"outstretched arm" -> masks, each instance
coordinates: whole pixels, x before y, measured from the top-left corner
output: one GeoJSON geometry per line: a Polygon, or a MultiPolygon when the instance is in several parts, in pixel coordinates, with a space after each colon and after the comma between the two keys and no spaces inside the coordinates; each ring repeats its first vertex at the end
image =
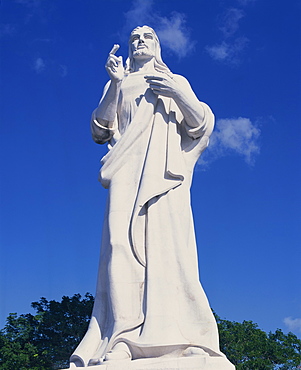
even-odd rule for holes
{"type": "Polygon", "coordinates": [[[93,113],[92,118],[91,125],[92,135],[94,140],[98,143],[103,143],[110,139],[112,135],[113,124],[116,116],[118,100],[120,92],[121,83],[123,79],[124,75],[124,70],[123,66],[122,57],[115,56],[116,51],[119,49],[119,45],[115,44],[109,54],[105,67],[110,77],[110,81],[106,87],[102,98],[99,105],[93,113]]]}
{"type": "Polygon", "coordinates": [[[213,115],[210,109],[206,104],[199,101],[192,89],[188,81],[183,76],[177,75],[173,75],[173,77],[166,75],[161,76],[155,75],[157,76],[145,76],[146,80],[149,84],[150,87],[155,94],[172,98],[175,101],[182,113],[188,126],[189,126],[193,129],[197,129],[201,136],[205,134],[209,136],[213,129],[214,119],[205,119],[208,114],[213,115]]]}

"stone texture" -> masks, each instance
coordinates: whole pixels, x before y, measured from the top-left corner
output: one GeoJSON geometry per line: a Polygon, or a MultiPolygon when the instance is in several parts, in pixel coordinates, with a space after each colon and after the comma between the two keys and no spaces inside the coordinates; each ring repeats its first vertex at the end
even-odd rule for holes
{"type": "MultiPolygon", "coordinates": [[[[94,307],[88,331],[70,359],[74,368],[114,369],[216,369],[225,370],[234,368],[220,352],[217,326],[205,293],[199,281],[198,260],[190,198],[190,189],[194,167],[201,154],[207,147],[214,125],[214,116],[209,106],[198,99],[185,77],[172,73],[162,60],[159,41],[155,31],[144,25],[133,30],[129,40],[129,56],[125,68],[121,57],[115,55],[120,46],[115,44],[110,52],[105,66],[110,79],[104,90],[100,103],[93,113],[91,123],[92,138],[99,144],[108,143],[109,152],[101,159],[100,183],[109,190],[102,239],[100,263],[94,307]],[[124,362],[127,357],[136,359],[124,362]]],[[[206,196],[203,188],[200,196],[206,196]]]]}
{"type": "Polygon", "coordinates": [[[173,358],[142,359],[130,361],[114,361],[110,363],[106,364],[86,367],[72,367],[64,370],[76,369],[81,370],[87,369],[88,370],[234,370],[235,368],[226,358],[222,357],[216,357],[202,356],[204,357],[178,358],[173,358]]]}

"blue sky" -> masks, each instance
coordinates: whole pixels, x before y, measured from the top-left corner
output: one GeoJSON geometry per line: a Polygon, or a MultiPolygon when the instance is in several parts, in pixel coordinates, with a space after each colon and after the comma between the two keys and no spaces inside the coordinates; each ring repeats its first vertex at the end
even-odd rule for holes
{"type": "Polygon", "coordinates": [[[260,0],[177,0],[169,1],[163,0],[126,2],[122,0],[2,0],[0,8],[1,76],[0,135],[1,165],[0,284],[0,327],[4,326],[8,312],[31,313],[30,303],[42,297],[59,300],[63,295],[90,292],[94,295],[99,254],[99,248],[106,192],[97,181],[99,161],[107,149],[92,142],[89,129],[90,114],[97,104],[108,77],[103,66],[114,42],[121,44],[118,55],[127,56],[127,39],[130,30],[137,25],[148,24],[157,31],[161,40],[164,60],[173,72],[182,74],[189,80],[199,99],[209,104],[216,115],[216,128],[209,147],[196,168],[192,190],[201,279],[212,307],[223,318],[236,321],[253,320],[266,332],[280,328],[301,336],[301,182],[300,156],[301,152],[300,71],[300,1],[294,0],[269,2],[260,0]]]}

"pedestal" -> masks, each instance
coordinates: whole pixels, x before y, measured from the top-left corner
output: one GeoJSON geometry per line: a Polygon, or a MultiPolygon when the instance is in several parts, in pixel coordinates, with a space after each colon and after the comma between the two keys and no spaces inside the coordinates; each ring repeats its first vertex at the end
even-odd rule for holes
{"type": "Polygon", "coordinates": [[[235,370],[235,366],[229,362],[227,358],[223,357],[201,356],[197,356],[193,357],[165,358],[153,358],[133,360],[132,361],[128,360],[112,361],[105,364],[86,367],[72,367],[62,370],[85,370],[83,369],[90,370],[235,370]]]}

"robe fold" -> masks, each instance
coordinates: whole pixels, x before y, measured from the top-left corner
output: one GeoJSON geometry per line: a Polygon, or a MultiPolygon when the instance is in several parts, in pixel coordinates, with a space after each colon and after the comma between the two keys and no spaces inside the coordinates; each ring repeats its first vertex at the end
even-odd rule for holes
{"type": "MultiPolygon", "coordinates": [[[[223,356],[219,350],[217,326],[199,279],[195,235],[190,200],[190,188],[194,166],[202,151],[208,146],[209,138],[204,128],[213,124],[214,117],[209,107],[200,101],[205,112],[205,116],[198,128],[188,126],[179,108],[172,99],[156,95],[147,87],[140,97],[135,110],[129,113],[130,124],[123,129],[118,122],[121,134],[117,141],[103,158],[99,179],[109,193],[103,230],[99,272],[94,307],[88,331],[72,356],[71,361],[77,366],[87,366],[98,361],[119,342],[126,342],[134,359],[170,355],[191,346],[203,348],[210,356],[223,356]]],[[[121,94],[119,106],[123,106],[126,94],[121,94]]]]}

